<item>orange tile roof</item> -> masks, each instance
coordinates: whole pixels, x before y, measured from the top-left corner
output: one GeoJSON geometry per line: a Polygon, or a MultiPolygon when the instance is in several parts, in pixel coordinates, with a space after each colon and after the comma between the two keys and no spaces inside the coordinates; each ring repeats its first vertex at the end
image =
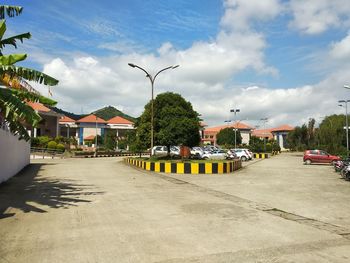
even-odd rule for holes
{"type": "Polygon", "coordinates": [[[95,139],[95,135],[92,135],[85,137],[84,140],[94,140],[95,139]]]}
{"type": "Polygon", "coordinates": [[[252,129],[254,128],[244,123],[240,122],[235,122],[235,123],[228,125],[224,125],[218,126],[207,128],[206,127],[205,132],[218,132],[223,129],[228,128],[235,128],[239,130],[252,129]]]}
{"type": "Polygon", "coordinates": [[[91,114],[87,116],[80,119],[75,122],[80,123],[96,123],[96,122],[98,123],[107,124],[107,121],[106,121],[101,118],[100,118],[93,114],[91,114]]]}
{"type": "Polygon", "coordinates": [[[114,117],[109,120],[108,119],[108,124],[132,124],[130,125],[134,124],[134,123],[126,119],[119,116],[115,116],[117,117],[114,117]]]}
{"type": "Polygon", "coordinates": [[[273,138],[273,136],[271,132],[272,129],[261,129],[257,130],[253,130],[252,132],[252,136],[263,138],[263,137],[267,137],[271,139],[273,138]]]}
{"type": "Polygon", "coordinates": [[[294,127],[293,127],[289,125],[282,125],[276,128],[271,129],[272,132],[283,131],[290,131],[294,130],[294,127]]]}
{"type": "Polygon", "coordinates": [[[66,116],[62,116],[64,117],[60,117],[62,118],[58,121],[61,122],[74,122],[76,121],[66,116]]]}
{"type": "Polygon", "coordinates": [[[41,103],[37,102],[26,102],[28,106],[32,107],[34,110],[39,111],[46,112],[50,112],[50,109],[45,106],[41,103]]]}

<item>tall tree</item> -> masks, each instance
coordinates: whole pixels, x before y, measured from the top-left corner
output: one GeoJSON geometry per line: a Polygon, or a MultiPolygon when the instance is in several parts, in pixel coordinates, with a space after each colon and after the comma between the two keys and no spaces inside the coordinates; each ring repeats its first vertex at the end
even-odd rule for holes
{"type": "Polygon", "coordinates": [[[58,84],[59,81],[41,72],[36,70],[15,65],[16,63],[24,60],[27,58],[27,54],[16,54],[4,55],[3,50],[6,46],[11,45],[17,49],[17,41],[23,42],[24,39],[29,39],[31,36],[29,32],[5,38],[6,26],[5,16],[12,17],[19,15],[22,13],[23,8],[18,6],[12,6],[0,5],[0,82],[2,86],[0,89],[0,113],[3,117],[6,124],[14,134],[18,134],[20,139],[30,140],[27,130],[23,126],[24,122],[35,127],[40,120],[40,116],[30,107],[25,103],[28,101],[40,101],[54,105],[55,102],[42,96],[31,87],[25,80],[32,81],[51,86],[58,84]]]}
{"type": "MultiPolygon", "coordinates": [[[[195,146],[199,144],[200,140],[199,127],[200,129],[198,113],[193,110],[191,103],[186,101],[181,95],[171,92],[167,92],[158,95],[154,101],[154,133],[155,145],[163,145],[167,146],[178,145],[195,146]]],[[[151,110],[151,101],[145,107],[145,109],[139,120],[136,124],[137,128],[137,133],[136,135],[139,142],[143,144],[143,148],[150,147],[151,110]]]]}
{"type": "Polygon", "coordinates": [[[234,129],[228,127],[218,131],[220,132],[216,135],[217,143],[217,144],[222,145],[223,145],[227,148],[229,148],[235,145],[235,137],[236,139],[236,144],[238,145],[242,143],[242,137],[240,133],[240,131],[236,131],[236,135],[234,129]]]}

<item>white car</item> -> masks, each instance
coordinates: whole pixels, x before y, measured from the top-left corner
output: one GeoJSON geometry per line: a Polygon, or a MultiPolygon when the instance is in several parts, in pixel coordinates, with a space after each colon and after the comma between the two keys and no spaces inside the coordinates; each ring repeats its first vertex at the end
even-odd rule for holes
{"type": "Polygon", "coordinates": [[[226,159],[226,152],[222,150],[216,150],[214,151],[213,151],[209,153],[204,153],[202,156],[203,159],[226,159]]]}
{"type": "Polygon", "coordinates": [[[230,151],[234,152],[237,156],[239,158],[243,161],[251,160],[252,158],[252,154],[249,153],[249,150],[245,149],[231,149],[230,151]]]}
{"type": "MultiPolygon", "coordinates": [[[[168,153],[168,147],[166,146],[154,146],[152,150],[152,155],[167,155],[168,153]]],[[[178,146],[170,146],[170,154],[173,155],[180,155],[180,150],[178,146]]]]}
{"type": "Polygon", "coordinates": [[[201,159],[204,153],[203,149],[200,147],[192,147],[191,150],[191,155],[194,155],[200,157],[201,159]]]}

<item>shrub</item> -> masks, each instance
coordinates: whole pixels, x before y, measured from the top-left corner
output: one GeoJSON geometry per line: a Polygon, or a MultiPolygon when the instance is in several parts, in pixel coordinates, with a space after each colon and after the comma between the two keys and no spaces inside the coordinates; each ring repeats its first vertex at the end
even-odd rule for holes
{"type": "Polygon", "coordinates": [[[54,141],[50,141],[49,143],[48,141],[47,148],[50,149],[56,149],[57,145],[58,144],[54,141]]]}
{"type": "Polygon", "coordinates": [[[65,146],[63,144],[59,143],[58,145],[57,143],[56,149],[63,152],[65,151],[65,146]]]}
{"type": "Polygon", "coordinates": [[[40,143],[39,139],[36,137],[32,137],[31,140],[31,147],[39,147],[40,143]]]}
{"type": "Polygon", "coordinates": [[[48,146],[49,141],[53,140],[50,137],[46,136],[40,136],[36,138],[39,140],[39,145],[37,146],[45,148],[48,146]]]}

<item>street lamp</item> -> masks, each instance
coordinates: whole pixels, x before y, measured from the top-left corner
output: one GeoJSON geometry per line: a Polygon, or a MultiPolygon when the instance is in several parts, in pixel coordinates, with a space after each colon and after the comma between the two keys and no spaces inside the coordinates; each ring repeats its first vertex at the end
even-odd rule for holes
{"type": "Polygon", "coordinates": [[[226,125],[229,125],[231,121],[232,120],[227,120],[223,121],[228,124],[226,125]]]}
{"type": "MultiPolygon", "coordinates": [[[[240,113],[240,109],[232,109],[229,111],[234,113],[234,122],[236,119],[236,115],[239,111],[240,113]]],[[[236,137],[237,125],[235,122],[236,126],[235,128],[234,126],[235,130],[234,128],[235,134],[235,140],[234,138],[235,145],[234,143],[235,147],[236,150],[236,137]]]]}
{"type": "Polygon", "coordinates": [[[95,156],[97,156],[97,119],[98,121],[97,117],[98,118],[96,115],[96,119],[95,134],[95,156]]]}
{"type": "Polygon", "coordinates": [[[264,140],[264,152],[266,152],[266,124],[268,120],[268,118],[266,117],[264,118],[259,119],[262,121],[263,121],[264,127],[264,135],[265,133],[264,140]]]}
{"type": "Polygon", "coordinates": [[[344,85],[343,87],[347,89],[350,89],[350,86],[348,85],[344,85]]]}
{"type": "Polygon", "coordinates": [[[154,142],[154,135],[153,137],[154,129],[154,83],[157,76],[162,72],[169,69],[174,69],[178,67],[179,67],[179,65],[175,65],[164,68],[157,72],[154,77],[141,67],[137,65],[132,63],[128,63],[129,66],[133,68],[137,68],[141,70],[145,73],[147,78],[149,78],[149,79],[151,83],[151,151],[150,155],[152,155],[152,151],[154,142]]]}
{"type": "Polygon", "coordinates": [[[347,103],[350,102],[350,100],[340,100],[337,102],[341,104],[338,106],[344,107],[343,104],[345,104],[345,112],[346,116],[345,114],[346,120],[346,137],[347,153],[347,158],[349,155],[349,144],[348,127],[348,116],[347,107],[347,103]]]}

